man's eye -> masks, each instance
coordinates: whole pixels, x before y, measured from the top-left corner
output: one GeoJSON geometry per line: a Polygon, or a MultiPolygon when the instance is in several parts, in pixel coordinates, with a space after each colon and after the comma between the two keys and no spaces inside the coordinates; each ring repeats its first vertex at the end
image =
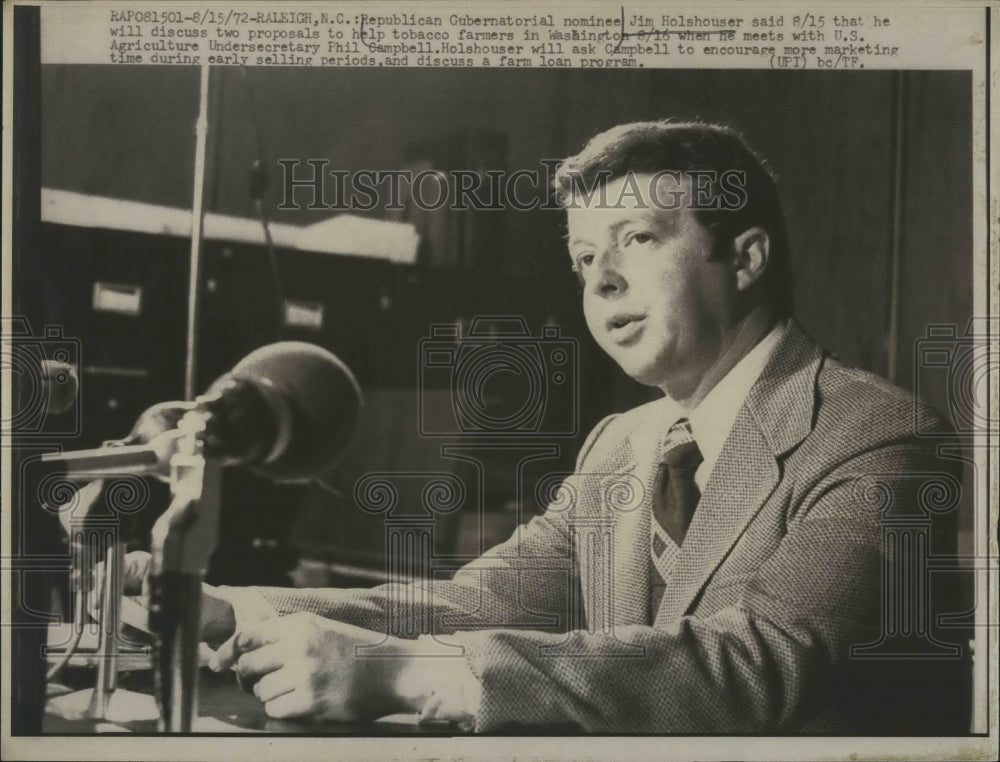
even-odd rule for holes
{"type": "Polygon", "coordinates": [[[645,244],[651,242],[653,239],[651,235],[643,232],[636,232],[626,237],[625,245],[632,243],[645,244]]]}
{"type": "Polygon", "coordinates": [[[576,260],[577,269],[579,269],[590,266],[594,262],[595,255],[591,253],[585,253],[587,254],[582,254],[577,257],[576,260]]]}

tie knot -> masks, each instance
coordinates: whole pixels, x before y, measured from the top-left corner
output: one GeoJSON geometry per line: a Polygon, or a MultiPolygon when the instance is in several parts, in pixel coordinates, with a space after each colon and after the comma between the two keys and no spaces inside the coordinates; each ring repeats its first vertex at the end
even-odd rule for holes
{"type": "Polygon", "coordinates": [[[701,463],[703,458],[697,443],[692,437],[669,448],[664,454],[663,461],[670,470],[696,470],[701,463]]]}
{"type": "Polygon", "coordinates": [[[701,463],[703,458],[696,441],[694,440],[688,420],[685,418],[678,421],[671,427],[667,435],[666,446],[662,461],[670,470],[696,470],[701,463]]]}

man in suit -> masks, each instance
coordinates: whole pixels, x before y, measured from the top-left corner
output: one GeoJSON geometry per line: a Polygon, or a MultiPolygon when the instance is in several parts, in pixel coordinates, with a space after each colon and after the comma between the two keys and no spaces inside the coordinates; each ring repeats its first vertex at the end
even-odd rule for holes
{"type": "MultiPolygon", "coordinates": [[[[533,724],[609,732],[925,732],[936,715],[931,698],[939,686],[921,662],[863,658],[883,645],[892,549],[884,540],[886,511],[916,509],[927,481],[952,479],[921,432],[947,432],[947,425],[935,412],[876,376],[843,365],[814,343],[792,318],[788,243],[775,182],[763,161],[729,128],[697,123],[652,122],[620,126],[598,136],[557,171],[558,195],[566,209],[570,258],[580,280],[587,324],[598,344],[634,379],[664,391],[664,398],[600,422],[585,441],[575,467],[543,514],[449,580],[363,590],[210,589],[205,636],[221,645],[214,666],[234,668],[274,717],[368,718],[405,710],[465,723],[480,732],[533,724]]],[[[947,552],[947,533],[932,536],[936,552],[947,552]]]]}

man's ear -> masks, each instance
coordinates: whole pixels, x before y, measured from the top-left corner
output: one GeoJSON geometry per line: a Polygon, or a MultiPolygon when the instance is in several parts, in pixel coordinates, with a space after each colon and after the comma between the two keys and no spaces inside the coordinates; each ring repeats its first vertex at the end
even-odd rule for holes
{"type": "Polygon", "coordinates": [[[765,270],[769,260],[769,248],[770,244],[768,232],[763,227],[753,227],[744,231],[733,240],[734,256],[734,263],[738,289],[743,292],[760,279],[765,270]]]}

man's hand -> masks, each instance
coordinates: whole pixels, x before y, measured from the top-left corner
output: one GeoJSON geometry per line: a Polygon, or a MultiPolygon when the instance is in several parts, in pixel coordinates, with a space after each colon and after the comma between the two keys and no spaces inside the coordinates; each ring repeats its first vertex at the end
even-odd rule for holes
{"type": "MultiPolygon", "coordinates": [[[[234,634],[236,623],[232,604],[218,593],[217,589],[207,584],[202,584],[201,626],[201,639],[215,648],[234,634]]],[[[136,596],[139,603],[148,609],[149,581],[148,577],[151,558],[148,552],[138,551],[126,554],[123,571],[123,593],[128,596],[136,596]]],[[[97,584],[94,589],[99,591],[102,586],[103,564],[99,564],[95,570],[97,584]]]]}
{"type": "Polygon", "coordinates": [[[264,704],[266,713],[273,718],[309,717],[315,719],[341,721],[373,720],[386,715],[406,711],[418,711],[422,702],[420,696],[404,697],[398,689],[399,677],[412,661],[412,642],[385,635],[303,612],[256,623],[240,632],[218,650],[210,665],[216,672],[234,665],[243,685],[252,685],[253,692],[264,704]],[[383,649],[398,652],[399,658],[357,655],[357,646],[381,644],[383,649]]]}

